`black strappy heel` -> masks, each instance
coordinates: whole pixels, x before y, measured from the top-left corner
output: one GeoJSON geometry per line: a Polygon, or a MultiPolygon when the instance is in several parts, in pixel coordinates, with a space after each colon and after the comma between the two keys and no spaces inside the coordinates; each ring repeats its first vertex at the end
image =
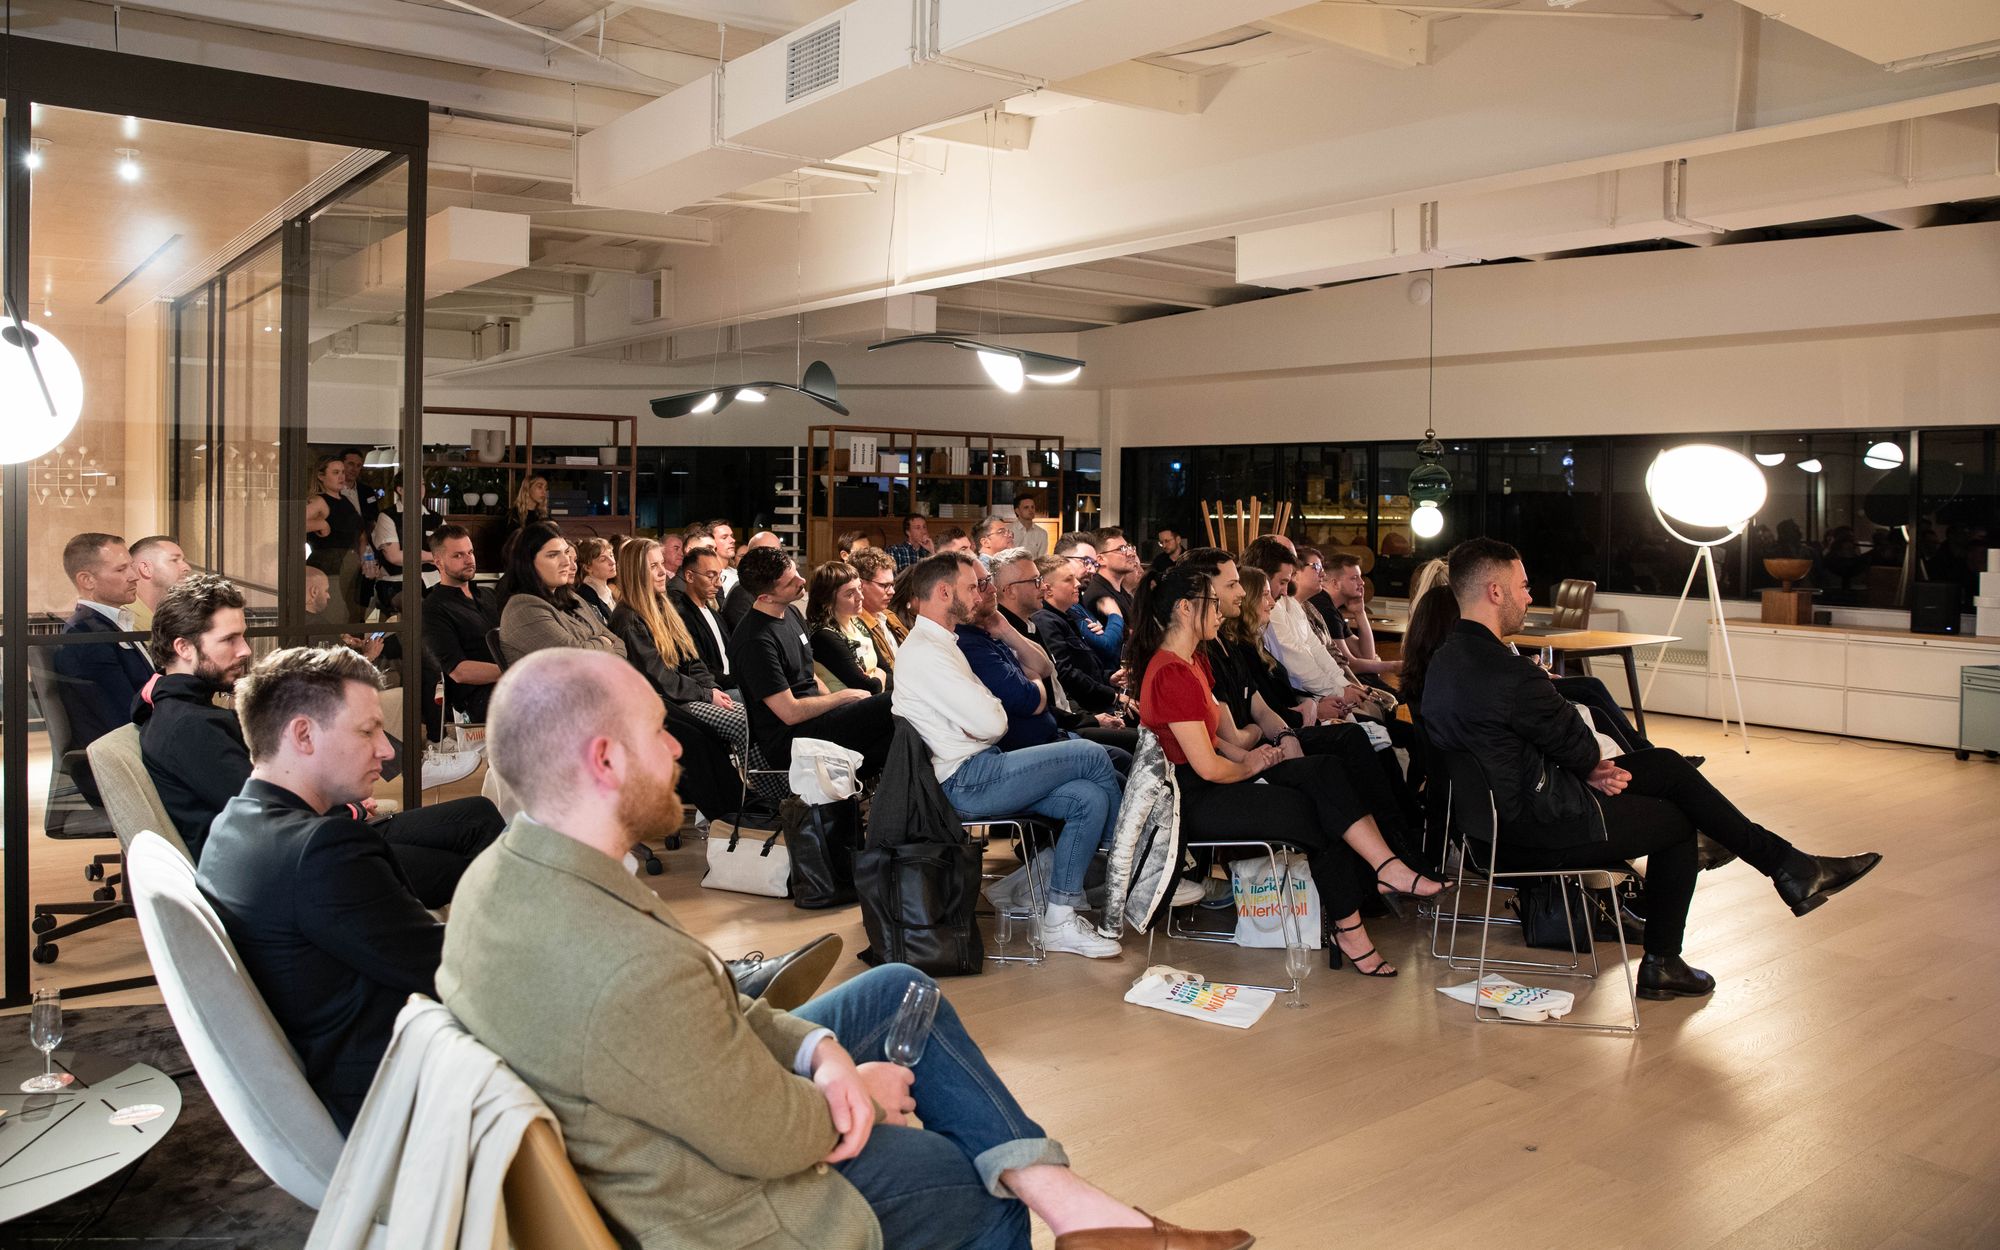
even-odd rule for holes
{"type": "Polygon", "coordinates": [[[1420,900],[1432,899],[1451,887],[1450,883],[1427,875],[1399,855],[1393,854],[1373,867],[1378,893],[1390,899],[1409,898],[1420,900]],[[1381,875],[1382,869],[1392,863],[1401,863],[1413,873],[1413,888],[1409,890],[1395,888],[1385,881],[1381,875]],[[1418,893],[1414,888],[1428,881],[1438,885],[1438,890],[1426,893],[1418,893]]]}
{"type": "MultiPolygon", "coordinates": [[[[1347,957],[1357,973],[1366,977],[1392,978],[1398,975],[1398,970],[1389,966],[1389,962],[1372,947],[1358,956],[1347,957]],[[1376,970],[1364,970],[1359,964],[1370,957],[1376,957],[1379,961],[1376,970]]],[[[1344,928],[1335,924],[1333,928],[1334,937],[1329,942],[1329,965],[1332,970],[1340,969],[1344,952],[1340,948],[1337,934],[1360,930],[1364,927],[1358,920],[1355,925],[1344,928]]]]}

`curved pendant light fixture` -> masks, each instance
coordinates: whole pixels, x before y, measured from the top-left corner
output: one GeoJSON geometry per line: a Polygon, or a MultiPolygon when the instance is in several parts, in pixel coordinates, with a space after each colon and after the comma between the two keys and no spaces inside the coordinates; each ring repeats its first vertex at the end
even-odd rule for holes
{"type": "Polygon", "coordinates": [[[799,393],[842,416],[850,415],[850,411],[838,398],[837,382],[832,368],[822,361],[816,361],[805,368],[800,384],[765,381],[734,383],[654,399],[649,403],[654,415],[666,419],[718,413],[735,402],[766,403],[771,390],[799,393]]]}
{"type": "Polygon", "coordinates": [[[1030,350],[988,343],[977,339],[947,334],[920,334],[891,339],[869,345],[866,350],[873,351],[912,344],[940,344],[974,352],[987,375],[998,387],[1011,393],[1022,391],[1025,381],[1048,385],[1068,383],[1079,378],[1085,365],[1083,360],[1030,350]]]}

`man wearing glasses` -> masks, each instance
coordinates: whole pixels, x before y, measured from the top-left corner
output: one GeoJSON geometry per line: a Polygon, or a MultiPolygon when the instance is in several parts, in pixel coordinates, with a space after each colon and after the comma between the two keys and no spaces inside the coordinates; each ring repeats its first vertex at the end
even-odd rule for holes
{"type": "Polygon", "coordinates": [[[858,572],[861,581],[862,609],[858,615],[864,626],[872,635],[879,663],[886,670],[893,672],[896,649],[909,630],[893,615],[890,607],[898,570],[894,559],[886,552],[872,547],[853,552],[850,562],[858,572]]]}
{"type": "Polygon", "coordinates": [[[669,596],[696,645],[701,660],[723,689],[729,692],[733,700],[741,702],[737,681],[731,670],[727,633],[720,616],[720,589],[724,564],[712,544],[687,547],[680,576],[669,588],[669,596]]]}
{"type": "Polygon", "coordinates": [[[1137,551],[1118,527],[1108,527],[1098,531],[1096,547],[1099,569],[1085,587],[1084,602],[1095,617],[1109,629],[1109,618],[1114,614],[1129,620],[1133,609],[1132,595],[1142,573],[1137,551]]]}

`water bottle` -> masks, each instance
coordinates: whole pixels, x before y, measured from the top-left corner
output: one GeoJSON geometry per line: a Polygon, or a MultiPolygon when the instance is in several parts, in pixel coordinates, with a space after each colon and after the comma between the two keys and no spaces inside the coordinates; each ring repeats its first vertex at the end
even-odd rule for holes
{"type": "Polygon", "coordinates": [[[364,552],[362,558],[362,571],[365,578],[370,579],[376,579],[379,575],[379,570],[376,553],[371,549],[364,552]]]}

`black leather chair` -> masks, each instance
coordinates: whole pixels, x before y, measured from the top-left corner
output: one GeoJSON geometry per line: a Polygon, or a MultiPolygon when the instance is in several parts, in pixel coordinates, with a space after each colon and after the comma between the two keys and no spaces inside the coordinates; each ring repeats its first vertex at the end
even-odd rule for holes
{"type": "MultiPolygon", "coordinates": [[[[70,680],[54,670],[52,647],[27,647],[30,680],[48,735],[51,754],[50,779],[45,801],[44,832],[51,839],[116,838],[116,832],[102,801],[83,743],[76,743],[63,689],[70,680]]],[[[57,959],[59,939],[135,915],[125,892],[122,853],[95,855],[83,871],[87,880],[101,882],[88,902],[35,903],[30,927],[36,938],[30,958],[45,965],[57,959]],[[62,916],[75,917],[67,922],[59,921],[62,916]]]]}

